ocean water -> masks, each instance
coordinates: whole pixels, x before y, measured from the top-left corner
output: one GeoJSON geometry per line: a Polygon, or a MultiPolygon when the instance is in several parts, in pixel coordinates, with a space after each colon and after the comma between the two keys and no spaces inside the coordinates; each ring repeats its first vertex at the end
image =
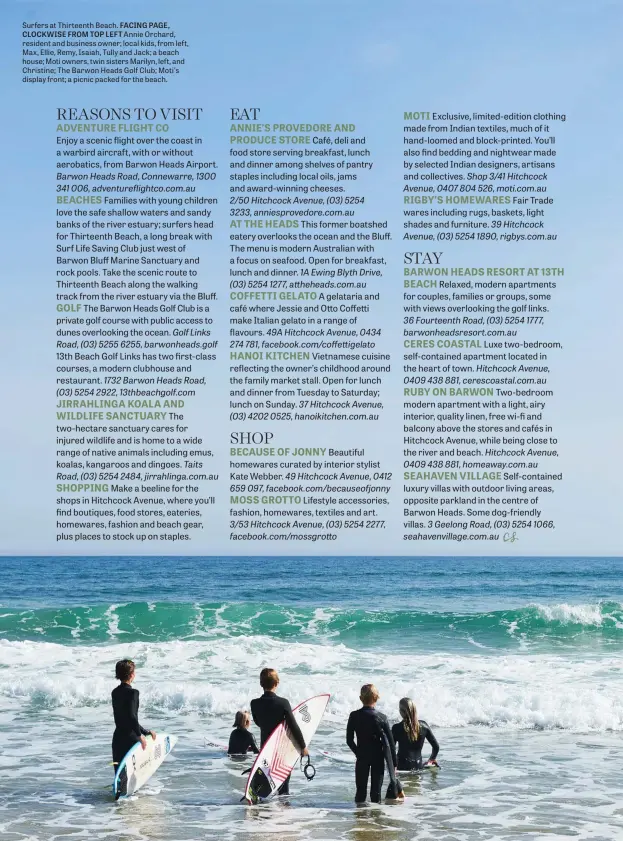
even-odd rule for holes
{"type": "Polygon", "coordinates": [[[63,838],[116,839],[290,839],[508,841],[528,838],[623,839],[623,559],[281,558],[0,558],[0,838],[4,841],[51,841],[63,838]],[[281,671],[280,691],[294,703],[325,690],[332,694],[328,712],[310,748],[318,774],[311,783],[298,771],[293,774],[291,798],[252,808],[241,805],[245,767],[206,745],[206,739],[226,742],[235,713],[259,693],[258,673],[266,664],[281,671]],[[440,769],[406,779],[403,805],[354,806],[354,766],[320,756],[320,748],[347,757],[344,735],[348,712],[357,707],[360,684],[374,681],[381,692],[379,708],[395,722],[399,698],[409,694],[440,740],[440,769]],[[110,705],[115,661],[128,655],[137,661],[142,725],[179,735],[175,751],[138,796],[115,804],[110,795],[112,715],[110,705]]]}

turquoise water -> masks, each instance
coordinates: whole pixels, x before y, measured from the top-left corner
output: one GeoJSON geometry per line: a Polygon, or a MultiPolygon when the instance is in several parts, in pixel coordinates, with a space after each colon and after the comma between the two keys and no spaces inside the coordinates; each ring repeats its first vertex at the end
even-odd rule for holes
{"type": "Polygon", "coordinates": [[[0,836],[17,841],[48,841],[82,832],[93,838],[160,838],[175,839],[272,837],[425,839],[442,837],[466,841],[533,837],[615,839],[623,837],[623,682],[620,671],[623,636],[622,559],[512,559],[297,558],[293,559],[113,558],[3,558],[0,603],[0,790],[0,836]],[[398,698],[409,694],[440,739],[442,771],[409,782],[405,805],[355,809],[353,769],[317,756],[317,777],[311,784],[295,774],[292,801],[248,810],[237,805],[244,785],[238,766],[206,745],[204,740],[226,741],[234,713],[258,694],[257,675],[266,664],[281,671],[283,693],[294,702],[327,690],[333,698],[313,746],[344,754],[344,726],[363,682],[375,681],[381,693],[380,708],[396,721],[398,698]],[[137,660],[142,723],[181,737],[174,754],[137,798],[116,806],[108,797],[111,725],[110,694],[115,660],[127,655],[137,660]]]}
{"type": "Polygon", "coordinates": [[[61,643],[152,642],[210,639],[268,635],[276,639],[289,640],[316,638],[334,643],[355,644],[371,648],[389,645],[406,650],[417,640],[419,649],[434,651],[442,647],[454,650],[465,650],[478,645],[501,651],[519,649],[572,651],[581,648],[616,650],[623,641],[623,605],[612,600],[587,605],[564,604],[560,605],[534,604],[514,609],[469,613],[463,610],[430,612],[406,609],[331,607],[287,606],[263,602],[237,603],[131,602],[122,604],[37,608],[0,608],[0,636],[7,640],[42,640],[61,643]]]}

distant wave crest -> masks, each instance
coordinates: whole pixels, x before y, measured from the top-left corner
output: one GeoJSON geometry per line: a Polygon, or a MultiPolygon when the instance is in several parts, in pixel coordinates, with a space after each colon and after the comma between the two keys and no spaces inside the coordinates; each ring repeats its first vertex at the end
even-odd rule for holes
{"type": "Polygon", "coordinates": [[[126,604],[30,609],[0,609],[0,637],[9,640],[42,640],[65,643],[109,643],[115,641],[157,641],[204,639],[244,636],[269,636],[280,639],[309,639],[353,642],[391,640],[417,633],[421,640],[441,645],[462,639],[484,647],[512,647],[542,642],[562,646],[600,641],[605,644],[623,642],[623,604],[616,602],[581,604],[529,605],[518,609],[475,613],[368,610],[352,608],[330,608],[286,607],[266,603],[242,604],[163,602],[135,602],[126,604]]]}

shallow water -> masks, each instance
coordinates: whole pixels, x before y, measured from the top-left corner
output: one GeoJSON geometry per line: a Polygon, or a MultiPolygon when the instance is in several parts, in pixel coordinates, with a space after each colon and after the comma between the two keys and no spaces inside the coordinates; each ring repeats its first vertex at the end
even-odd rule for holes
{"type": "Polygon", "coordinates": [[[61,838],[125,839],[282,838],[482,841],[533,838],[621,839],[623,835],[623,702],[620,649],[623,636],[620,560],[500,562],[405,559],[297,560],[297,580],[284,574],[284,560],[269,562],[277,579],[263,589],[256,559],[242,565],[251,571],[233,599],[233,562],[202,560],[141,559],[126,565],[127,577],[107,572],[107,562],[85,562],[82,575],[61,559],[17,563],[5,560],[0,618],[0,836],[3,841],[50,841],[61,838]],[[294,702],[323,690],[333,693],[328,712],[311,747],[345,755],[344,728],[362,682],[375,681],[381,692],[380,708],[395,721],[399,697],[411,695],[440,740],[440,769],[405,779],[405,804],[355,807],[353,767],[314,754],[317,776],[310,783],[296,770],[289,799],[252,808],[240,805],[246,767],[205,746],[205,737],[226,742],[234,713],[258,694],[257,675],[263,665],[275,665],[283,675],[280,690],[294,702]],[[138,796],[114,804],[110,795],[111,676],[116,659],[130,655],[137,661],[142,723],[181,737],[174,752],[138,796]],[[389,594],[383,587],[389,569],[398,568],[410,583],[389,594]],[[132,600],[122,598],[132,582],[132,600]]]}

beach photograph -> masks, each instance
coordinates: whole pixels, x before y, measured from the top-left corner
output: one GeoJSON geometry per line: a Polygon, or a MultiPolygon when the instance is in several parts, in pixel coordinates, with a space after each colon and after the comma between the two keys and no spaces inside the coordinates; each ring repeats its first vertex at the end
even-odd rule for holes
{"type": "MultiPolygon", "coordinates": [[[[620,647],[623,636],[623,589],[620,558],[210,557],[60,557],[3,557],[3,584],[0,602],[0,835],[4,841],[53,841],[72,838],[196,841],[213,838],[356,839],[364,841],[443,838],[452,841],[536,839],[620,839],[623,835],[623,706],[620,647]],[[373,706],[394,735],[414,721],[422,744],[419,767],[400,771],[402,743],[398,744],[398,779],[405,798],[385,800],[391,778],[382,763],[381,802],[356,802],[355,755],[347,743],[347,729],[370,710],[360,698],[370,684],[377,690],[373,706]],[[297,749],[287,795],[278,790],[288,767],[265,799],[244,800],[250,771],[266,734],[260,729],[266,672],[279,673],[273,696],[286,700],[305,733],[313,732],[300,762],[297,749]],[[120,751],[127,695],[141,725],[134,772],[129,761],[126,784],[138,781],[143,757],[155,756],[157,767],[136,792],[114,798],[113,732],[120,751]],[[227,755],[233,733],[250,739],[247,756],[227,755]],[[308,700],[330,695],[318,715],[308,700]]],[[[362,765],[364,731],[357,728],[358,765],[362,765]]]]}

